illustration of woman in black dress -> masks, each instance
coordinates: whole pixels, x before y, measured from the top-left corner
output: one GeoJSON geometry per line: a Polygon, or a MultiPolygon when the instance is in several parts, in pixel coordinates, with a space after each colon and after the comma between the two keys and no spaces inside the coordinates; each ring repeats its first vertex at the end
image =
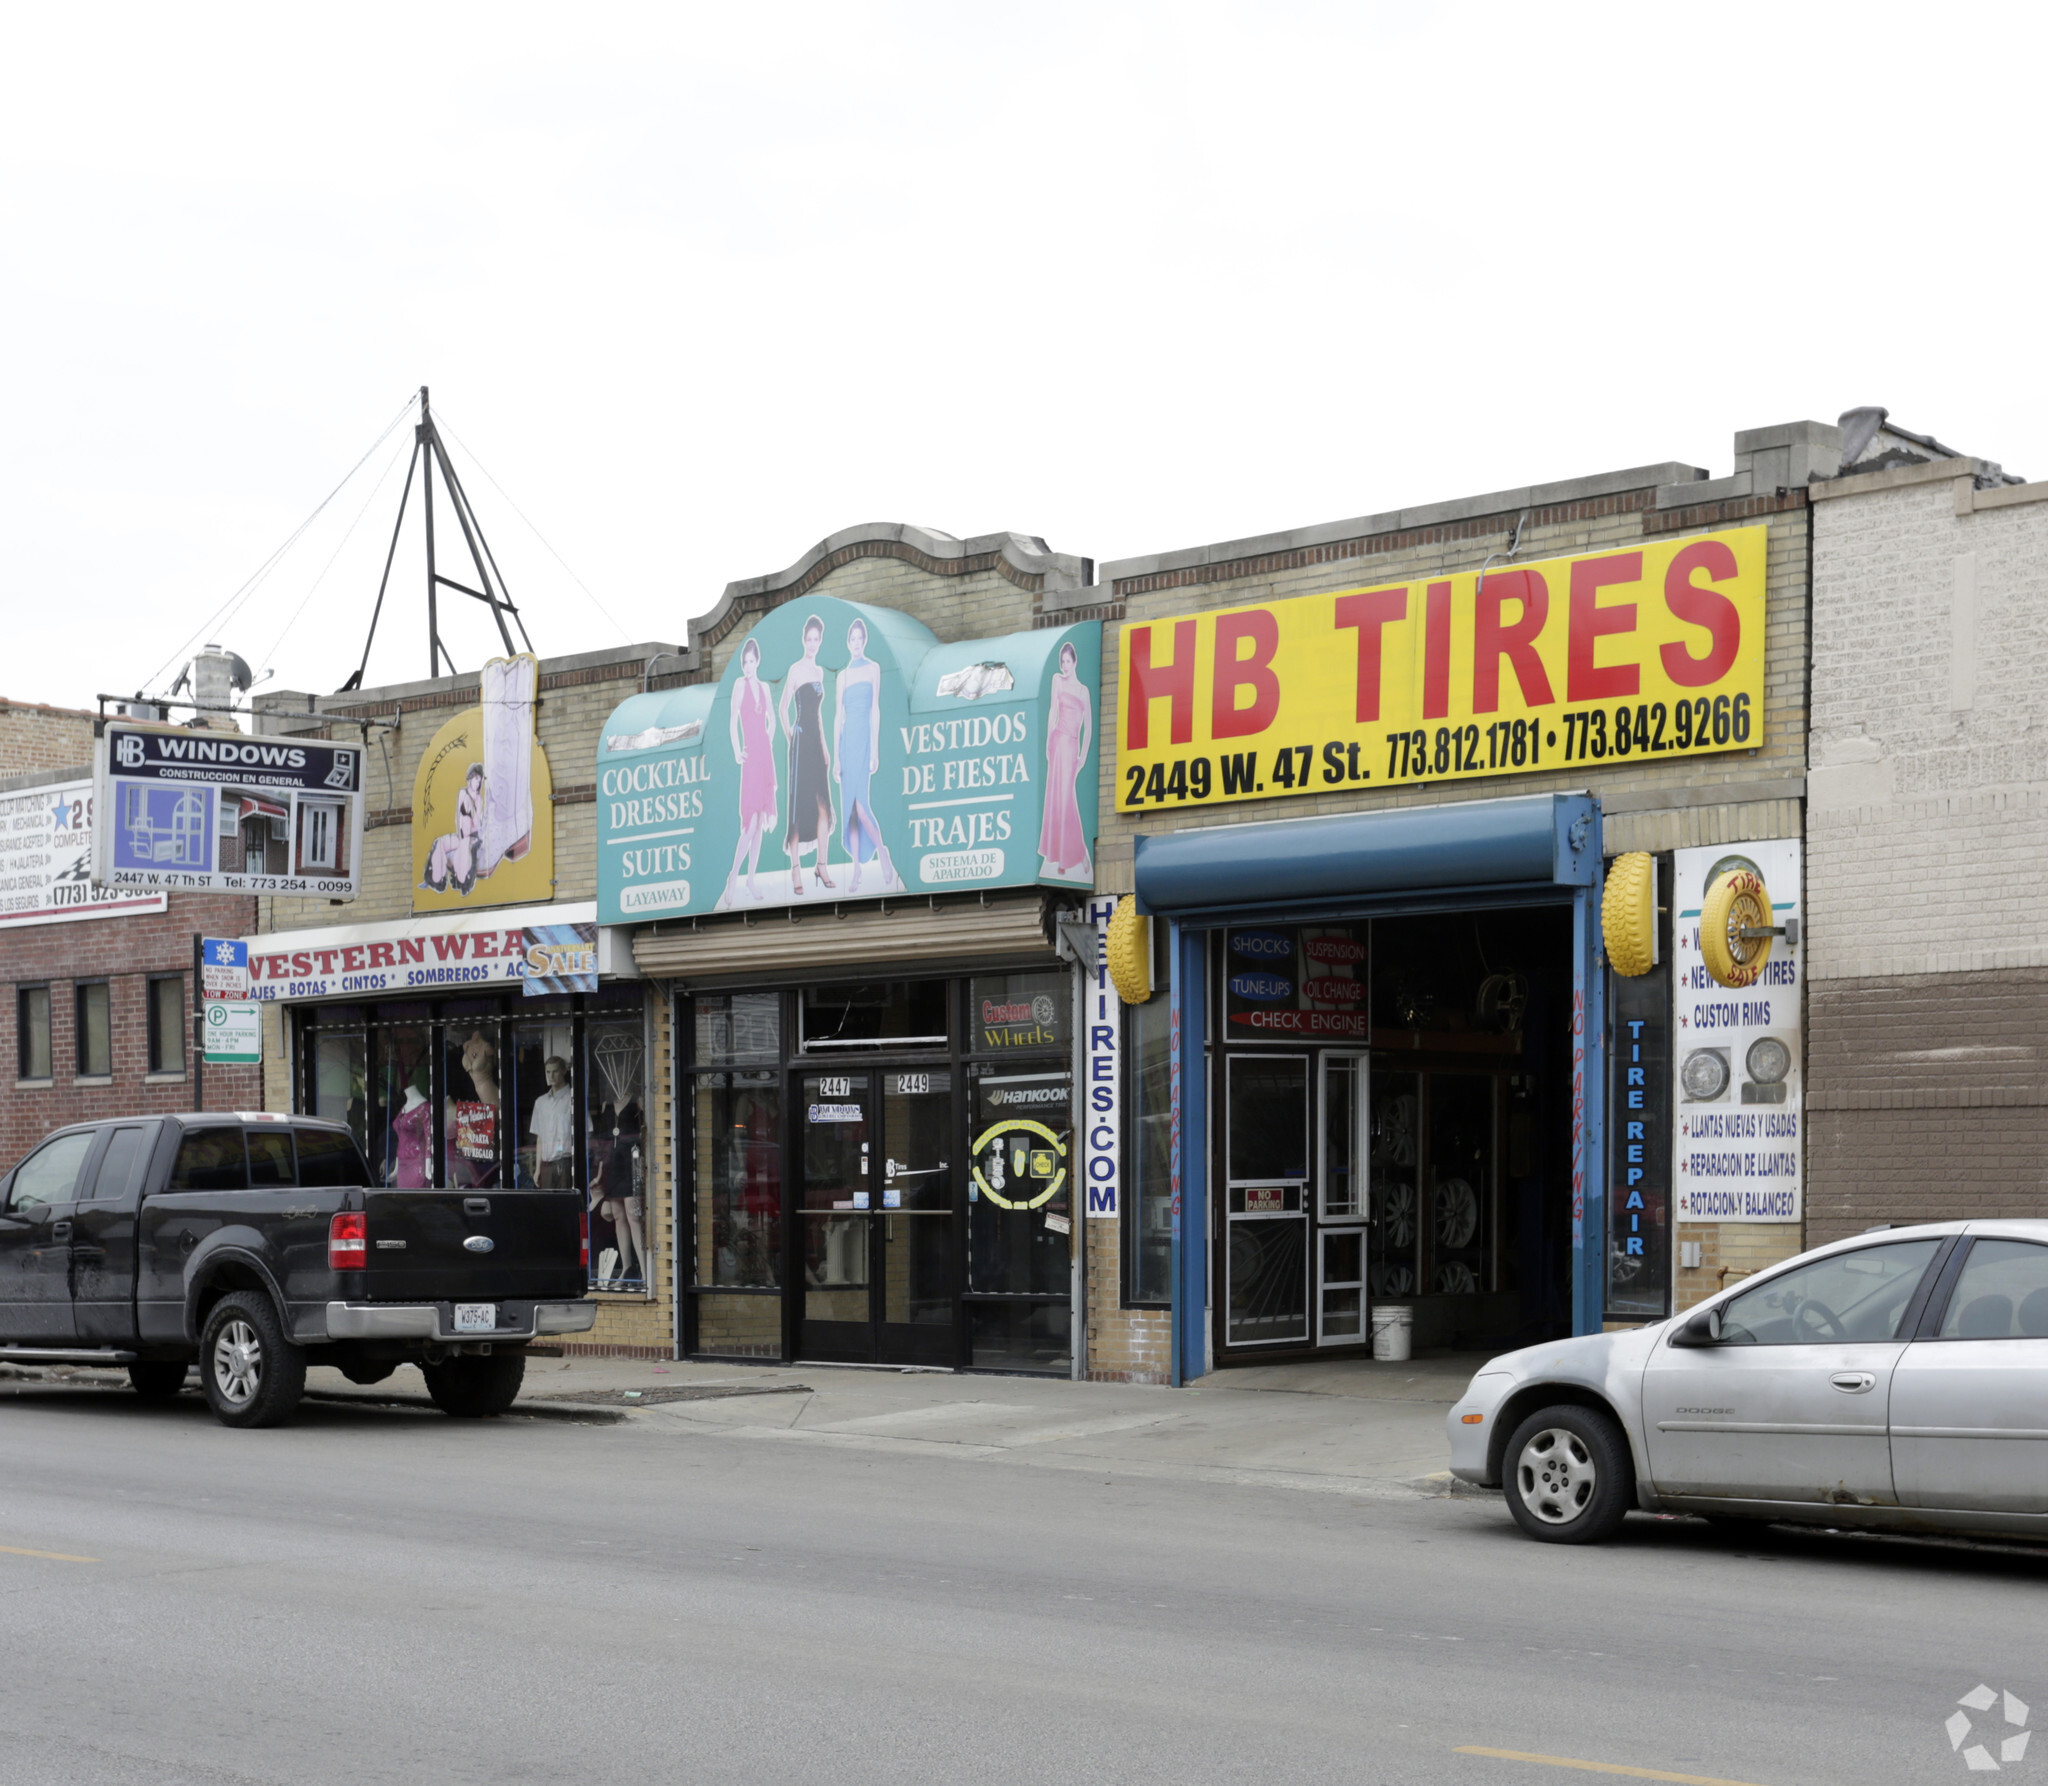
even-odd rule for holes
{"type": "Polygon", "coordinates": [[[789,817],[784,840],[790,863],[792,896],[803,895],[802,856],[815,848],[817,880],[826,889],[837,887],[827,870],[829,841],[834,828],[831,802],[829,757],[822,715],[825,675],[816,660],[824,632],[822,620],[814,616],[807,618],[802,629],[803,655],[787,671],[780,708],[781,723],[789,740],[789,817]]]}

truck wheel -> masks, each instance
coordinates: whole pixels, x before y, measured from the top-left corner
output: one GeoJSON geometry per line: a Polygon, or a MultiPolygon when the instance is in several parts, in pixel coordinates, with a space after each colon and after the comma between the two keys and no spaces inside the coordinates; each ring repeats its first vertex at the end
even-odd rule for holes
{"type": "Polygon", "coordinates": [[[182,1361],[134,1360],[126,1366],[132,1387],[139,1397],[149,1400],[164,1400],[181,1392],[189,1367],[182,1361]]]}
{"type": "Polygon", "coordinates": [[[1615,1535],[1634,1499],[1633,1465],[1626,1438],[1612,1417],[1594,1408],[1562,1404],[1533,1412],[1517,1426],[1506,1447],[1504,1490],[1511,1513],[1526,1534],[1540,1541],[1555,1543],[1600,1542],[1615,1535]]]}
{"type": "Polygon", "coordinates": [[[506,1352],[483,1356],[460,1356],[441,1362],[421,1366],[430,1398],[444,1413],[457,1418],[475,1418],[500,1414],[513,1404],[523,1379],[525,1358],[523,1352],[506,1352]]]}
{"type": "Polygon", "coordinates": [[[303,1394],[306,1368],[305,1350],[289,1341],[268,1297],[259,1292],[237,1292],[222,1299],[211,1311],[203,1329],[200,1356],[202,1380],[207,1400],[217,1418],[229,1426],[245,1428],[276,1426],[291,1418],[303,1394]]]}

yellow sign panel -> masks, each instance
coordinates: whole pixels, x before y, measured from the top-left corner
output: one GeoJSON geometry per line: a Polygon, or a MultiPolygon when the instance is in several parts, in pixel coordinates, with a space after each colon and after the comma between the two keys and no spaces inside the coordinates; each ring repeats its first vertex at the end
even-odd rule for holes
{"type": "Polygon", "coordinates": [[[1751,748],[1761,743],[1767,530],[1757,527],[1642,544],[1623,550],[1359,588],[1126,625],[1119,641],[1118,806],[1123,812],[1612,764],[1751,748]]]}
{"type": "Polygon", "coordinates": [[[443,724],[420,761],[414,787],[412,828],[415,913],[554,901],[552,777],[535,729],[538,663],[525,654],[486,663],[481,676],[480,704],[443,724]]]}

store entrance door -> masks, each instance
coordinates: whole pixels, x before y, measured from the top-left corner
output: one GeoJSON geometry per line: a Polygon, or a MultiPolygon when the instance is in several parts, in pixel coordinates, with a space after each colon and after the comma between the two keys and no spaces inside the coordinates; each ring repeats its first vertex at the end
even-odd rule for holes
{"type": "Polygon", "coordinates": [[[1228,1348],[1362,1345],[1367,1337],[1367,1252],[1368,1058],[1364,1052],[1274,1053],[1245,1051],[1227,1052],[1224,1156],[1227,1161],[1222,1342],[1228,1348]]]}
{"type": "Polygon", "coordinates": [[[1368,1057],[1362,1053],[1325,1053],[1321,1059],[1321,1112],[1316,1254],[1318,1345],[1357,1345],[1366,1339],[1368,1106],[1369,1094],[1368,1057]]]}
{"type": "Polygon", "coordinates": [[[799,1313],[798,1357],[824,1361],[952,1366],[958,1362],[954,1165],[949,1141],[955,1126],[951,1073],[943,1069],[801,1073],[795,1116],[800,1127],[798,1201],[802,1301],[799,1313]]]}

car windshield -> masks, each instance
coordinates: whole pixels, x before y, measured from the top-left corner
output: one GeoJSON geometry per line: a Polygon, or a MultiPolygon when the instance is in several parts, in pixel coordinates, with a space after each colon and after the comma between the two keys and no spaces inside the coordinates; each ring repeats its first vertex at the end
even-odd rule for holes
{"type": "Polygon", "coordinates": [[[1937,1238],[1885,1244],[1832,1255],[1784,1273],[1732,1299],[1722,1310],[1721,1337],[1724,1344],[1786,1345],[1851,1341],[1882,1341],[1896,1338],[1900,1322],[1926,1268],[1940,1246],[1937,1238]]]}

